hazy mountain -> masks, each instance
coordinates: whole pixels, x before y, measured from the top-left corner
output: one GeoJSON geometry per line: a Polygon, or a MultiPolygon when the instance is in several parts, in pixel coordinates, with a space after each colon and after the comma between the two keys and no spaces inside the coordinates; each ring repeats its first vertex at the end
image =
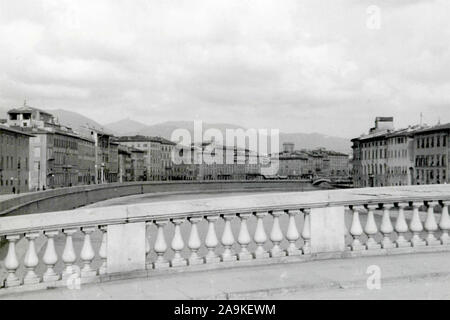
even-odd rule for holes
{"type": "Polygon", "coordinates": [[[7,117],[7,111],[12,108],[8,107],[4,107],[0,106],[0,119],[6,119],[7,117]]]}
{"type": "MultiPolygon", "coordinates": [[[[168,122],[159,123],[154,125],[148,126],[143,129],[138,131],[137,134],[143,135],[156,136],[161,136],[169,140],[174,130],[179,129],[185,129],[190,131],[192,138],[194,134],[194,121],[166,121],[168,122]]],[[[225,129],[234,129],[243,128],[238,126],[230,124],[218,123],[203,123],[203,133],[210,128],[214,128],[220,130],[225,138],[225,129]]]]}
{"type": "Polygon", "coordinates": [[[282,143],[287,142],[291,142],[295,144],[295,149],[314,149],[322,147],[327,149],[345,153],[351,153],[351,139],[329,136],[323,134],[317,133],[313,133],[309,134],[305,133],[280,133],[280,148],[282,148],[282,143]]]}
{"type": "Polygon", "coordinates": [[[134,135],[138,133],[139,131],[143,130],[148,126],[144,124],[134,120],[128,118],[113,123],[107,124],[104,127],[108,129],[118,135],[134,135]]]}
{"type": "MultiPolygon", "coordinates": [[[[331,150],[347,153],[351,153],[351,143],[349,139],[338,137],[329,136],[317,133],[313,133],[309,134],[305,133],[280,133],[280,151],[284,142],[291,142],[295,144],[295,149],[313,149],[322,147],[331,150]]],[[[128,133],[152,136],[161,136],[169,140],[173,131],[180,128],[187,129],[193,138],[193,121],[170,121],[148,126],[142,129],[133,131],[128,133]]],[[[203,123],[203,133],[210,128],[214,128],[220,130],[225,138],[225,129],[237,129],[241,128],[245,130],[246,129],[232,124],[216,123],[203,123]]]]}
{"type": "MultiPolygon", "coordinates": [[[[95,121],[78,113],[61,109],[48,111],[58,118],[61,124],[65,125],[77,130],[81,127],[86,127],[87,125],[110,132],[117,136],[126,135],[134,135],[136,134],[148,136],[159,136],[170,139],[174,130],[179,129],[187,129],[191,134],[192,140],[194,136],[193,133],[194,125],[193,121],[169,121],[152,125],[146,125],[137,121],[129,119],[125,119],[112,123],[106,125],[102,125],[95,121]]],[[[331,150],[347,153],[351,153],[351,144],[350,139],[325,135],[318,133],[280,133],[280,150],[284,142],[291,142],[295,144],[295,149],[313,149],[321,147],[331,150]]],[[[225,129],[246,129],[236,125],[221,123],[203,123],[203,132],[211,128],[220,129],[225,139],[225,129]]],[[[5,118],[8,108],[4,108],[0,107],[0,118],[5,118]]]]}
{"type": "Polygon", "coordinates": [[[59,121],[62,125],[70,127],[74,130],[79,131],[80,128],[86,128],[87,126],[98,129],[102,130],[106,127],[89,118],[78,113],[61,109],[57,109],[55,110],[46,110],[55,116],[59,121]]]}

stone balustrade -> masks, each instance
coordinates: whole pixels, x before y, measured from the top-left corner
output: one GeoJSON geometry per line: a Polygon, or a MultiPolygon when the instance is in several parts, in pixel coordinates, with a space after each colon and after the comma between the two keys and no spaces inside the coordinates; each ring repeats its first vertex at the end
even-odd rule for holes
{"type": "Polygon", "coordinates": [[[64,286],[78,279],[79,283],[102,281],[138,274],[149,275],[164,272],[197,270],[263,263],[271,263],[379,254],[411,253],[429,250],[448,250],[450,222],[448,207],[450,203],[450,186],[411,186],[413,187],[360,189],[269,194],[211,199],[166,202],[63,211],[21,216],[4,217],[0,219],[0,235],[5,238],[8,252],[3,262],[7,275],[3,282],[3,287],[12,288],[64,286]],[[24,242],[25,254],[20,255],[17,249],[18,241],[24,242]],[[37,242],[44,244],[37,250],[37,242]]]}

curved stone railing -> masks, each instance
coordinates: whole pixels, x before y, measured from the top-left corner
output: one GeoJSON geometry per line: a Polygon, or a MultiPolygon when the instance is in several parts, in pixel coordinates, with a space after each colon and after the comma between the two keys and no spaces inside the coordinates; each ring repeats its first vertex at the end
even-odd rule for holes
{"type": "Polygon", "coordinates": [[[7,271],[4,287],[33,288],[73,285],[74,281],[80,283],[102,281],[139,275],[144,276],[163,273],[233,266],[308,260],[323,258],[419,252],[424,251],[448,250],[450,222],[448,211],[450,200],[450,185],[420,186],[268,194],[212,199],[119,206],[46,213],[33,215],[4,217],[0,219],[0,235],[5,237],[8,243],[8,252],[3,263],[7,271]],[[23,247],[25,252],[21,260],[16,245],[20,239],[25,239],[23,247]],[[360,213],[364,214],[365,224],[360,219],[360,213]],[[42,250],[37,249],[39,241],[42,250]]]}
{"type": "Polygon", "coordinates": [[[234,191],[257,190],[278,190],[282,191],[312,189],[310,181],[290,180],[271,181],[257,180],[246,180],[244,181],[182,181],[138,182],[116,183],[78,186],[12,195],[0,195],[0,216],[6,215],[38,213],[73,209],[97,202],[115,198],[139,194],[162,193],[187,193],[210,191],[234,191]]]}

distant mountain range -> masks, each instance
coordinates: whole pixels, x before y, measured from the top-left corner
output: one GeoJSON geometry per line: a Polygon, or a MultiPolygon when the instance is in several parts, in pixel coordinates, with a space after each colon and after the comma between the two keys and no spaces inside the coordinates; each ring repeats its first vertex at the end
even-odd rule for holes
{"type": "MultiPolygon", "coordinates": [[[[47,110],[59,119],[59,123],[77,130],[81,127],[89,126],[109,132],[117,136],[128,135],[160,136],[170,140],[173,131],[180,128],[189,130],[193,138],[193,121],[168,121],[152,125],[148,125],[131,119],[124,119],[116,122],[103,125],[93,120],[78,113],[61,109],[47,110]]],[[[325,135],[318,133],[280,133],[280,149],[284,142],[291,142],[295,144],[295,149],[315,149],[321,147],[331,150],[346,153],[351,153],[351,144],[350,139],[325,135]]],[[[225,129],[238,129],[243,127],[230,124],[220,123],[203,123],[203,132],[210,128],[214,128],[220,130],[225,138],[225,129]]],[[[0,109],[0,118],[5,118],[7,109],[0,109]]]]}
{"type": "MultiPolygon", "coordinates": [[[[55,116],[61,124],[65,126],[70,127],[75,130],[80,130],[80,128],[84,128],[89,127],[108,131],[106,127],[95,121],[87,117],[75,112],[62,109],[58,109],[54,110],[46,110],[55,116]]],[[[110,132],[113,133],[115,132],[110,132]]]]}
{"type": "MultiPolygon", "coordinates": [[[[119,135],[130,135],[159,136],[170,139],[173,131],[177,129],[187,129],[193,138],[193,121],[169,121],[153,125],[148,125],[129,119],[126,119],[116,122],[104,125],[106,129],[119,135]]],[[[294,143],[296,149],[315,149],[321,147],[331,150],[346,153],[351,153],[351,144],[350,139],[330,136],[318,133],[280,133],[280,149],[285,141],[294,143]]],[[[225,129],[241,129],[245,130],[245,128],[231,124],[219,123],[203,123],[203,132],[211,128],[215,128],[222,132],[225,138],[225,129]]]]}

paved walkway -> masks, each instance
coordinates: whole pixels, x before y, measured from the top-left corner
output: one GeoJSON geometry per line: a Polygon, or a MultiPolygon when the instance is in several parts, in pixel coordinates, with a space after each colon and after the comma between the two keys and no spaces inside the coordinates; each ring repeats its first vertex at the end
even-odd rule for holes
{"type": "Polygon", "coordinates": [[[334,299],[426,299],[450,299],[450,251],[439,253],[429,253],[330,260],[235,268],[207,271],[174,274],[145,278],[115,281],[98,284],[81,285],[80,289],[70,289],[62,288],[40,291],[9,294],[0,296],[4,299],[217,299],[321,299],[325,298],[334,299]],[[368,269],[371,265],[381,271],[381,289],[367,289],[368,269]]]}

